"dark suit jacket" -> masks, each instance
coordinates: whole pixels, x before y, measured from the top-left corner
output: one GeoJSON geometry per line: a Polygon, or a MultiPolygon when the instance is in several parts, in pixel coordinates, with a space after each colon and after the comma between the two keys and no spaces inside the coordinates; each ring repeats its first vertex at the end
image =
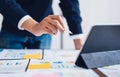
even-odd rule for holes
{"type": "MultiPolygon", "coordinates": [[[[19,21],[22,17],[26,15],[30,15],[32,17],[37,21],[39,22],[45,17],[51,14],[53,14],[52,7],[52,0],[0,0],[0,12],[4,17],[3,23],[2,32],[12,32],[16,34],[18,34],[24,36],[31,36],[32,34],[26,31],[23,31],[19,30],[17,26],[19,21]]],[[[69,29],[74,33],[72,34],[77,34],[82,33],[81,24],[82,18],[81,20],[79,6],[78,0],[60,0],[60,4],[59,4],[62,10],[63,14],[67,20],[69,27],[69,29]]]]}

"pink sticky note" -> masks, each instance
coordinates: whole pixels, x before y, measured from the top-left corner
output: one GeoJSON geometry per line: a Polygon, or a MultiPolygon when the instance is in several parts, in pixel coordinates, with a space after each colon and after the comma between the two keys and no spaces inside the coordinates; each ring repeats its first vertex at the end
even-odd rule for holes
{"type": "Polygon", "coordinates": [[[36,74],[38,75],[34,75],[31,77],[61,77],[57,74],[36,74]]]}

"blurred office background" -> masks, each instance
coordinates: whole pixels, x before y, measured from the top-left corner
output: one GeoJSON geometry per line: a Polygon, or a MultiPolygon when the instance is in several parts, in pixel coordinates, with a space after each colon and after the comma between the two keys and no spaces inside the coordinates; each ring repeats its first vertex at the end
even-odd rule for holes
{"type": "MultiPolygon", "coordinates": [[[[85,40],[92,26],[96,25],[113,24],[120,24],[120,4],[119,6],[120,0],[79,0],[80,3],[81,15],[83,19],[82,23],[82,27],[84,35],[84,38],[85,40]]],[[[74,49],[74,44],[72,39],[70,38],[68,33],[66,31],[65,34],[61,35],[63,34],[59,33],[55,36],[53,36],[52,49],[74,49]]],[[[53,5],[54,3],[53,7],[55,15],[56,14],[60,14],[60,16],[62,12],[61,11],[58,5],[59,1],[60,0],[53,0],[53,5]]],[[[3,18],[3,17],[4,16],[0,15],[0,29],[2,25],[2,23],[1,25],[3,18]]],[[[63,18],[64,21],[66,26],[66,30],[68,28],[67,25],[66,20],[63,18]]]]}

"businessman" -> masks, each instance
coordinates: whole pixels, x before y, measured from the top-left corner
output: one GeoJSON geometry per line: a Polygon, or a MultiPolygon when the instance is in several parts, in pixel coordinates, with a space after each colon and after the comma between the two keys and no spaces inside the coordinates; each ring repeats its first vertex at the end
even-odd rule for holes
{"type": "MultiPolygon", "coordinates": [[[[50,48],[51,42],[51,35],[53,35],[57,34],[58,30],[63,33],[65,31],[63,22],[60,16],[58,15],[53,15],[52,6],[52,0],[0,0],[0,12],[3,16],[4,17],[2,27],[2,29],[0,33],[0,48],[18,49],[22,49],[26,47],[29,49],[50,48]]],[[[71,35],[70,33],[71,38],[73,38],[75,46],[75,49],[80,49],[82,45],[81,37],[82,31],[81,26],[81,22],[82,20],[80,16],[79,4],[78,0],[60,0],[60,4],[59,4],[63,13],[63,14],[67,20],[69,27],[69,28],[72,33],[71,35]]]]}

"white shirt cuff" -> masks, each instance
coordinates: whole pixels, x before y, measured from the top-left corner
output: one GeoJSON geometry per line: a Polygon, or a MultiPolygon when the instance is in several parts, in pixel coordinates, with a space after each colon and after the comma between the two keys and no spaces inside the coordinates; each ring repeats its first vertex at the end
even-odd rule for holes
{"type": "Polygon", "coordinates": [[[84,38],[83,34],[75,34],[77,35],[73,35],[69,36],[72,38],[70,39],[75,39],[84,38]]]}
{"type": "Polygon", "coordinates": [[[19,30],[23,30],[25,29],[21,27],[23,23],[27,20],[32,18],[32,17],[28,15],[24,15],[26,16],[22,17],[18,23],[18,28],[19,30]]]}

